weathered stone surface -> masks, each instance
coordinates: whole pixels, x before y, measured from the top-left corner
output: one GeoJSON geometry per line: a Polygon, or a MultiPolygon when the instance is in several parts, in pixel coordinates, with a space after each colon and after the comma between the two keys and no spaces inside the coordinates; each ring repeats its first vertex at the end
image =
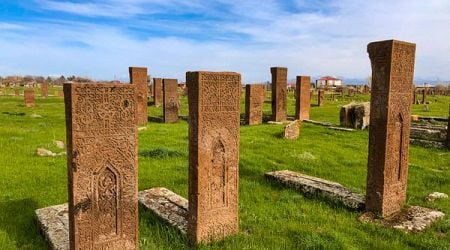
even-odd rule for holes
{"type": "Polygon", "coordinates": [[[34,107],[35,105],[35,91],[32,89],[26,89],[24,92],[24,98],[25,106],[28,107],[34,107]]]}
{"type": "Polygon", "coordinates": [[[300,129],[301,123],[299,120],[295,120],[291,122],[284,128],[284,133],[283,135],[285,139],[296,139],[298,138],[300,134],[300,129]]]}
{"type": "Polygon", "coordinates": [[[19,94],[19,89],[14,89],[14,96],[19,96],[20,92],[19,94]]]}
{"type": "Polygon", "coordinates": [[[142,125],[146,125],[148,121],[148,95],[147,72],[147,68],[143,67],[129,67],[129,71],[130,83],[135,86],[136,91],[137,105],[137,124],[141,126],[142,125]]]}
{"type": "Polygon", "coordinates": [[[326,127],[333,126],[333,124],[329,122],[325,122],[312,120],[303,120],[303,122],[309,123],[317,125],[325,126],[326,127]]]}
{"type": "Polygon", "coordinates": [[[239,152],[240,106],[241,79],[240,74],[228,72],[187,72],[186,76],[188,88],[189,114],[189,202],[188,235],[191,241],[197,243],[220,239],[238,232],[238,206],[239,152]]]}
{"type": "Polygon", "coordinates": [[[56,145],[55,146],[61,149],[64,149],[65,147],[65,145],[63,141],[55,140],[52,142],[56,145]]]}
{"type": "Polygon", "coordinates": [[[352,102],[352,103],[342,106],[340,110],[340,125],[343,127],[358,129],[363,129],[367,128],[370,124],[370,102],[356,103],[352,102]]]}
{"type": "Polygon", "coordinates": [[[46,98],[48,97],[48,90],[49,84],[45,82],[43,83],[41,83],[41,97],[46,98]]]}
{"type": "Polygon", "coordinates": [[[39,224],[44,235],[49,244],[51,250],[69,250],[69,230],[68,205],[66,202],[65,204],[59,205],[38,209],[35,211],[39,224]]]}
{"type": "Polygon", "coordinates": [[[419,146],[429,148],[435,148],[442,149],[446,147],[445,143],[443,142],[434,141],[417,139],[411,138],[410,140],[410,144],[419,146]]]}
{"type": "Polygon", "coordinates": [[[138,194],[140,204],[153,212],[165,221],[171,225],[174,226],[183,233],[186,234],[187,232],[188,203],[188,200],[165,188],[153,188],[148,190],[140,191],[138,194]]]}
{"type": "Polygon", "coordinates": [[[408,232],[413,232],[415,233],[420,232],[431,226],[432,223],[444,217],[446,215],[439,211],[434,210],[417,206],[412,206],[390,217],[380,219],[372,212],[367,212],[360,216],[359,219],[361,222],[370,223],[376,223],[381,224],[385,226],[394,228],[402,230],[408,232]]]}
{"type": "Polygon", "coordinates": [[[417,115],[411,115],[411,120],[412,122],[417,121],[419,121],[419,116],[417,115]]]}
{"type": "Polygon", "coordinates": [[[447,138],[447,134],[445,130],[427,128],[413,127],[411,127],[410,132],[410,138],[414,139],[427,140],[432,141],[445,142],[447,138]]]}
{"type": "Polygon", "coordinates": [[[352,132],[356,131],[355,129],[349,128],[345,128],[339,127],[332,126],[328,127],[329,129],[341,131],[352,132]]]}
{"type": "Polygon", "coordinates": [[[162,79],[160,78],[153,78],[153,93],[154,105],[158,107],[160,106],[163,98],[163,92],[162,83],[162,79]]]}
{"type": "Polygon", "coordinates": [[[319,90],[318,93],[318,106],[323,106],[325,103],[324,92],[323,90],[319,90]]]}
{"type": "Polygon", "coordinates": [[[250,125],[262,124],[263,105],[265,98],[265,90],[263,84],[246,84],[245,107],[245,123],[250,125]]]}
{"type": "Polygon", "coordinates": [[[264,175],[270,179],[281,183],[287,186],[295,189],[299,191],[308,195],[321,195],[330,199],[340,202],[347,207],[354,209],[360,210],[364,208],[364,195],[354,192],[338,183],[329,181],[319,178],[310,176],[287,170],[282,170],[280,171],[269,172],[264,175]]]}
{"type": "Polygon", "coordinates": [[[307,119],[309,119],[310,103],[310,91],[311,81],[309,76],[297,76],[296,81],[296,103],[295,110],[296,108],[295,118],[301,121],[307,119]]]}
{"type": "Polygon", "coordinates": [[[367,210],[385,217],[400,211],[406,199],[409,146],[409,137],[410,125],[412,84],[414,71],[415,51],[415,44],[392,40],[370,43],[367,48],[372,66],[372,78],[371,111],[369,137],[368,175],[367,182],[366,205],[367,210]]]}
{"type": "Polygon", "coordinates": [[[172,123],[177,121],[178,119],[179,102],[178,91],[177,93],[178,87],[178,83],[177,79],[163,79],[163,118],[165,123],[172,123]]]}
{"type": "Polygon", "coordinates": [[[69,175],[69,201],[70,241],[71,249],[138,249],[138,208],[137,185],[137,105],[135,87],[129,84],[64,84],[66,113],[67,149],[68,155],[67,159],[69,175]]]}
{"type": "Polygon", "coordinates": [[[287,118],[287,68],[281,67],[271,67],[272,81],[272,120],[278,122],[285,121],[287,118]]]}
{"type": "Polygon", "coordinates": [[[447,199],[448,197],[448,195],[444,193],[437,192],[433,192],[431,193],[425,198],[427,201],[431,201],[432,202],[436,200],[443,199],[447,199]]]}
{"type": "Polygon", "coordinates": [[[57,153],[55,153],[51,151],[44,148],[37,148],[36,153],[36,155],[44,157],[53,157],[63,155],[67,154],[65,152],[57,153]]]}

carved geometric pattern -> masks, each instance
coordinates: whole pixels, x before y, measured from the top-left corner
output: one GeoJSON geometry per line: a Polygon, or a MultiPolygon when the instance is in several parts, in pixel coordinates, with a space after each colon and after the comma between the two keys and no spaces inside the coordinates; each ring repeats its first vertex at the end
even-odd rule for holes
{"type": "Polygon", "coordinates": [[[272,81],[272,120],[278,122],[285,121],[287,118],[287,78],[287,68],[281,67],[271,67],[272,81]]]}
{"type": "Polygon", "coordinates": [[[218,73],[212,72],[187,72],[186,76],[188,88],[189,116],[190,120],[189,125],[189,201],[188,234],[190,239],[195,243],[221,239],[238,231],[238,178],[239,150],[240,102],[241,80],[240,75],[236,73],[222,72],[218,73]]]}
{"type": "Polygon", "coordinates": [[[295,119],[302,120],[308,120],[309,118],[310,102],[310,89],[311,81],[309,76],[297,76],[296,83],[296,90],[295,88],[296,94],[296,108],[295,119]]]}
{"type": "Polygon", "coordinates": [[[137,107],[135,87],[128,84],[64,84],[65,93],[69,180],[69,209],[70,241],[71,249],[138,249],[137,170],[137,140],[136,117],[137,107]]]}
{"type": "Polygon", "coordinates": [[[147,68],[135,67],[129,67],[130,83],[135,85],[136,89],[137,103],[137,125],[146,125],[148,121],[147,107],[148,101],[148,92],[147,77],[148,79],[147,72],[147,68]]]}
{"type": "Polygon", "coordinates": [[[178,84],[177,79],[163,79],[163,110],[164,122],[167,123],[176,122],[178,119],[178,111],[179,107],[178,92],[177,93],[178,88],[178,84]]]}
{"type": "Polygon", "coordinates": [[[250,125],[254,125],[262,123],[263,105],[265,98],[265,90],[263,84],[247,84],[246,89],[245,104],[246,124],[250,125]]]}
{"type": "Polygon", "coordinates": [[[415,44],[391,40],[378,42],[368,44],[368,51],[372,67],[371,117],[370,118],[369,145],[368,174],[367,182],[366,205],[367,210],[386,216],[391,215],[400,211],[406,199],[410,123],[411,105],[412,96],[415,54],[415,44]]]}

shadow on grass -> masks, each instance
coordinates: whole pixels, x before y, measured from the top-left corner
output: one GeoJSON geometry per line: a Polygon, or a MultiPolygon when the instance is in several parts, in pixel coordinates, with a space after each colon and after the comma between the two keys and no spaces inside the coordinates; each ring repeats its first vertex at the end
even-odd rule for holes
{"type": "Polygon", "coordinates": [[[155,148],[157,149],[147,150],[143,150],[139,151],[139,156],[149,158],[163,159],[170,158],[181,157],[185,155],[182,152],[170,150],[165,148],[155,148]]]}
{"type": "Polygon", "coordinates": [[[42,237],[37,236],[40,232],[38,224],[35,218],[35,211],[37,208],[37,203],[31,199],[24,199],[20,200],[15,200],[0,202],[0,212],[0,230],[7,233],[12,242],[14,242],[16,247],[20,249],[30,249],[45,248],[46,244],[42,237]]]}
{"type": "Polygon", "coordinates": [[[2,114],[13,116],[25,116],[25,113],[21,112],[20,113],[18,112],[2,112],[2,114]]]}
{"type": "Polygon", "coordinates": [[[159,123],[163,123],[164,121],[162,117],[150,116],[148,116],[148,121],[151,122],[159,123]]]}

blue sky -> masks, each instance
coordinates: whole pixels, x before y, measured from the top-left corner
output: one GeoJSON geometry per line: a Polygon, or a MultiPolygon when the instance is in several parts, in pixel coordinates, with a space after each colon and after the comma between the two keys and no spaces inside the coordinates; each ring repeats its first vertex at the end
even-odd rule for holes
{"type": "Polygon", "coordinates": [[[394,38],[417,43],[416,66],[416,79],[450,80],[450,0],[373,1],[353,0],[288,0],[284,1],[262,0],[132,0],[89,1],[70,0],[32,0],[24,1],[2,0],[0,7],[0,75],[24,74],[39,75],[74,75],[87,76],[99,80],[121,79],[126,81],[128,77],[128,66],[147,66],[152,76],[184,79],[185,72],[193,70],[234,71],[242,73],[244,83],[270,80],[270,66],[287,66],[290,80],[297,75],[309,75],[313,76],[330,75],[366,79],[370,74],[370,64],[365,47],[369,42],[394,38]]]}

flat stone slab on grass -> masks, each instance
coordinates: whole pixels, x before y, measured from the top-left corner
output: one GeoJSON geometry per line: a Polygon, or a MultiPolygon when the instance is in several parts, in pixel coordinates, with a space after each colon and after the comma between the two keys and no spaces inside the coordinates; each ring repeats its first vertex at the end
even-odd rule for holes
{"type": "Polygon", "coordinates": [[[362,210],[365,205],[365,199],[363,195],[354,192],[345,187],[338,183],[329,181],[319,178],[310,176],[287,170],[269,172],[264,175],[268,178],[277,181],[285,185],[293,188],[297,190],[306,194],[313,195],[319,194],[340,202],[351,209],[362,210]]]}
{"type": "Polygon", "coordinates": [[[165,188],[159,187],[161,188],[154,188],[138,192],[139,203],[146,208],[152,211],[161,218],[169,224],[174,226],[178,229],[185,235],[187,231],[188,202],[188,200],[165,188]]]}
{"type": "Polygon", "coordinates": [[[68,209],[68,205],[66,202],[65,204],[48,207],[36,210],[35,212],[42,231],[45,237],[49,244],[50,249],[59,250],[69,250],[69,228],[68,209]]]}
{"type": "Polygon", "coordinates": [[[359,218],[360,221],[367,223],[377,223],[386,226],[402,230],[408,232],[413,232],[417,233],[422,231],[429,227],[432,223],[444,217],[446,215],[439,211],[434,210],[418,206],[412,206],[402,210],[399,214],[386,218],[377,218],[373,213],[369,212],[363,213],[359,218]]]}

